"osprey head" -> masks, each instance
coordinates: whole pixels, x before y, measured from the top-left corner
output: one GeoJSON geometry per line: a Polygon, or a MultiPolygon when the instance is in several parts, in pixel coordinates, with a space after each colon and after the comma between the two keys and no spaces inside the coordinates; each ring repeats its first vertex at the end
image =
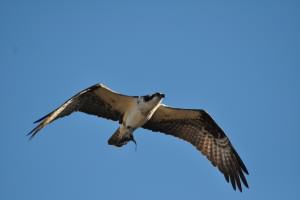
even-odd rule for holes
{"type": "Polygon", "coordinates": [[[157,92],[151,95],[147,95],[143,96],[144,103],[145,102],[147,102],[153,100],[157,99],[155,100],[160,100],[165,97],[165,94],[157,92]]]}

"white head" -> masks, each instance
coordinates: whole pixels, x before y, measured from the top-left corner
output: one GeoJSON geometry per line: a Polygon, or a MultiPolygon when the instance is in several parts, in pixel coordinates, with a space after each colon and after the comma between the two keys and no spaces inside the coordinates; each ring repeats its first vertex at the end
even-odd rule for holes
{"type": "Polygon", "coordinates": [[[146,103],[155,102],[157,103],[165,97],[165,94],[157,92],[151,95],[149,95],[141,96],[143,101],[144,102],[146,103]]]}
{"type": "Polygon", "coordinates": [[[159,105],[165,96],[164,94],[156,92],[157,93],[155,93],[151,95],[140,96],[139,99],[139,103],[140,107],[144,107],[143,108],[150,111],[151,110],[158,105],[159,105]]]}

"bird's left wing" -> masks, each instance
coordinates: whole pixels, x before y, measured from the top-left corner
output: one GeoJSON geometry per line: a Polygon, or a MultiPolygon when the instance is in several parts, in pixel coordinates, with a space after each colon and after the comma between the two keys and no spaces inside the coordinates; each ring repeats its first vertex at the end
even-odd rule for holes
{"type": "Polygon", "coordinates": [[[243,173],[249,174],[246,167],[227,137],[223,131],[210,116],[210,115],[203,110],[182,109],[169,107],[161,105],[150,119],[143,127],[144,128],[160,132],[180,138],[192,144],[206,156],[211,162],[215,166],[223,173],[228,183],[230,181],[234,189],[238,186],[239,190],[242,191],[241,180],[245,186],[248,187],[247,181],[243,173]]]}
{"type": "Polygon", "coordinates": [[[43,128],[48,124],[59,118],[67,116],[76,111],[78,111],[112,120],[121,122],[123,115],[128,107],[131,105],[134,100],[135,96],[128,96],[117,93],[113,91],[107,87],[101,84],[96,84],[78,93],[72,97],[59,107],[50,113],[38,120],[33,123],[39,123],[28,135],[32,138],[43,128]]]}

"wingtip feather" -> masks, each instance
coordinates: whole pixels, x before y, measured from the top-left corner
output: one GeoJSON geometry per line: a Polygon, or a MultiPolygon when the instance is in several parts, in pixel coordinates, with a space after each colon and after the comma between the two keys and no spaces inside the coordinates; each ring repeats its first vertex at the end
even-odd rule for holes
{"type": "Polygon", "coordinates": [[[27,136],[29,136],[29,140],[33,140],[32,139],[42,127],[41,128],[41,124],[37,126],[28,133],[27,132],[27,136]]]}
{"type": "Polygon", "coordinates": [[[29,140],[30,140],[46,125],[45,120],[51,113],[34,122],[35,123],[40,122],[37,126],[28,133],[27,132],[27,136],[29,136],[29,140]]]}
{"type": "Polygon", "coordinates": [[[248,175],[249,175],[248,169],[247,168],[238,154],[234,148],[232,147],[233,152],[236,158],[237,159],[240,166],[243,171],[248,175]]]}
{"type": "Polygon", "coordinates": [[[34,124],[42,121],[46,118],[52,114],[52,112],[48,114],[37,120],[33,122],[34,124]]]}

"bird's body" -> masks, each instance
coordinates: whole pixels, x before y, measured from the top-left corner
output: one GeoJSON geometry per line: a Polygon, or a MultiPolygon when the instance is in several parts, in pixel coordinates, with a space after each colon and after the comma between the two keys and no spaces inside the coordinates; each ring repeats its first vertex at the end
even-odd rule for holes
{"type": "Polygon", "coordinates": [[[136,128],[140,127],[146,123],[152,116],[162,101],[163,95],[158,94],[158,95],[154,97],[154,98],[147,102],[144,101],[143,97],[137,97],[133,102],[131,107],[125,113],[123,119],[123,121],[126,126],[130,126],[136,128]]]}
{"type": "Polygon", "coordinates": [[[34,123],[39,123],[29,134],[31,139],[44,127],[55,120],[68,115],[76,111],[78,111],[117,121],[119,121],[120,126],[108,140],[108,144],[120,147],[126,144],[130,141],[136,142],[133,136],[133,132],[140,127],[156,132],[160,132],[180,138],[190,143],[199,150],[223,173],[226,180],[231,183],[235,190],[237,186],[242,192],[241,182],[248,188],[248,184],[244,174],[248,174],[248,170],[227,137],[223,131],[210,116],[204,110],[198,109],[188,109],[174,108],[166,106],[161,103],[165,95],[157,92],[151,95],[139,96],[129,96],[120,94],[113,91],[102,84],[96,84],[76,94],[55,110],[34,123]]]}
{"type": "Polygon", "coordinates": [[[134,138],[133,137],[133,131],[140,127],[142,127],[152,116],[157,109],[161,102],[164,97],[164,95],[159,93],[157,93],[152,99],[146,102],[143,97],[135,97],[133,100],[122,118],[122,122],[117,130],[113,136],[109,139],[108,143],[119,147],[125,144],[129,141],[131,140],[135,142],[134,138]]]}

